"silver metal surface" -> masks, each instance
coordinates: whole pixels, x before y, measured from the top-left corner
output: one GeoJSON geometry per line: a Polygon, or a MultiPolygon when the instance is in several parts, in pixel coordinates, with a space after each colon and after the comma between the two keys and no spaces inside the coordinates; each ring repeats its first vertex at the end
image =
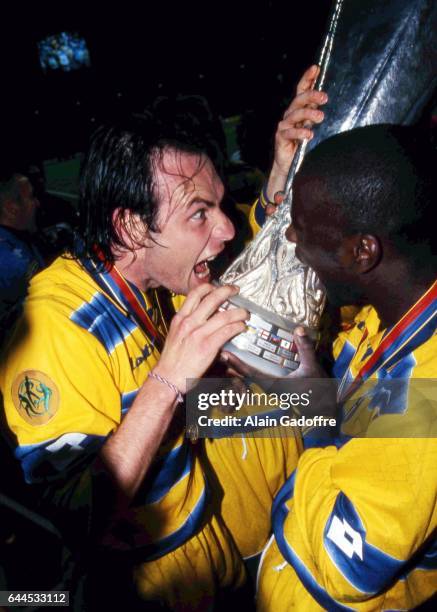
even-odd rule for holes
{"type": "Polygon", "coordinates": [[[383,123],[402,124],[407,125],[416,122],[422,115],[427,105],[435,94],[437,83],[437,1],[431,0],[344,0],[341,15],[338,21],[334,45],[323,88],[329,96],[329,102],[326,107],[326,120],[314,130],[314,138],[308,143],[307,150],[313,149],[318,143],[334,134],[360,126],[383,123]]]}

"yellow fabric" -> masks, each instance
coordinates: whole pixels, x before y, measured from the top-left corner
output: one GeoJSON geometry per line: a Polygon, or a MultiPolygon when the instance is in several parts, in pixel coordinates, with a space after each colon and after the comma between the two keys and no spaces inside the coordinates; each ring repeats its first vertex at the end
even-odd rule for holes
{"type": "Polygon", "coordinates": [[[254,237],[261,229],[263,225],[258,222],[257,218],[265,219],[265,213],[263,204],[260,197],[255,200],[255,201],[250,210],[248,218],[250,226],[254,237]]]}
{"type": "MultiPolygon", "coordinates": [[[[259,574],[258,606],[260,610],[297,610],[301,611],[349,609],[363,611],[378,610],[411,609],[430,598],[437,590],[436,540],[437,520],[437,428],[435,386],[431,389],[424,380],[419,382],[421,391],[408,384],[410,380],[437,378],[437,335],[435,334],[386,373],[406,385],[406,394],[399,397],[406,402],[403,413],[379,415],[378,408],[363,400],[363,389],[359,389],[346,403],[341,434],[352,435],[359,433],[362,437],[339,441],[340,447],[310,448],[300,456],[291,495],[278,508],[286,513],[282,532],[274,525],[275,537],[265,550],[259,574]],[[400,435],[409,433],[410,437],[383,438],[388,430],[400,435]],[[280,548],[283,535],[285,549],[293,564],[286,562],[280,548]],[[318,604],[310,592],[326,598],[324,605],[318,604]],[[363,533],[356,531],[356,523],[362,523],[363,533]],[[414,555],[428,552],[419,562],[414,555]],[[412,437],[418,431],[429,437],[412,437]],[[348,516],[353,518],[355,529],[351,527],[348,516]],[[410,559],[413,565],[407,569],[405,565],[410,559]],[[392,568],[399,568],[393,579],[392,568]],[[337,529],[331,531],[334,521],[337,529]],[[378,591],[371,586],[378,584],[378,591]],[[384,584],[385,571],[388,577],[384,584]]],[[[354,376],[381,342],[383,335],[376,312],[367,306],[356,316],[356,327],[339,335],[334,347],[337,363],[354,376]],[[367,327],[368,337],[361,343],[367,327]],[[344,359],[349,350],[350,362],[344,359]]]]}
{"type": "Polygon", "coordinates": [[[296,468],[298,456],[298,446],[294,437],[253,437],[249,435],[242,438],[223,438],[205,441],[205,450],[209,465],[213,466],[214,473],[210,477],[212,481],[215,477],[221,485],[214,488],[216,506],[231,532],[239,550],[244,558],[249,558],[261,552],[271,535],[271,506],[274,498],[289,474],[296,468]]]}
{"type": "Polygon", "coordinates": [[[185,295],[177,294],[172,294],[171,297],[171,301],[175,312],[178,312],[182,306],[186,298],[186,296],[185,295]]]}
{"type": "MultiPolygon", "coordinates": [[[[435,508],[437,451],[435,439],[375,439],[371,440],[355,439],[338,451],[333,448],[307,450],[300,459],[294,497],[288,504],[290,514],[286,526],[286,538],[317,582],[337,604],[358,611],[411,609],[435,594],[437,579],[437,570],[416,569],[404,580],[399,580],[383,594],[374,596],[357,591],[333,564],[324,547],[323,531],[340,490],[353,500],[367,528],[368,541],[399,560],[411,558],[423,543],[430,540],[437,524],[437,513],[435,508]]],[[[274,540],[263,558],[259,580],[258,605],[260,610],[287,610],[295,608],[302,611],[323,610],[302,583],[292,566],[286,562],[274,540]]]]}
{"type": "Polygon", "coordinates": [[[219,517],[213,516],[200,532],[176,550],[157,560],[139,565],[134,570],[134,581],[140,597],[148,602],[164,600],[169,609],[178,611],[211,610],[213,602],[219,588],[236,589],[244,583],[246,577],[244,565],[228,531],[219,517]]]}

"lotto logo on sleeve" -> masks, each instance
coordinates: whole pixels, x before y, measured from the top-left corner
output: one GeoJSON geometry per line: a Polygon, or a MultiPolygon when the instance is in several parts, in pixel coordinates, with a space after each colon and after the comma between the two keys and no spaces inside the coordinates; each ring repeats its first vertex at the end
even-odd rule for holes
{"type": "Polygon", "coordinates": [[[12,399],[15,407],[22,418],[28,423],[34,426],[43,425],[52,419],[58,410],[59,406],[59,392],[55,384],[47,375],[42,372],[34,370],[28,370],[19,374],[16,378],[12,386],[12,399]]]}

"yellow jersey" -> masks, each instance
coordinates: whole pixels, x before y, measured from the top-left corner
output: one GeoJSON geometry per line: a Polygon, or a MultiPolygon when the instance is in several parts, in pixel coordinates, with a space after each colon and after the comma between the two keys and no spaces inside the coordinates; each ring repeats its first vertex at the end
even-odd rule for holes
{"type": "Polygon", "coordinates": [[[334,444],[321,448],[308,448],[300,457],[297,467],[274,501],[272,515],[274,536],[265,551],[259,575],[258,601],[261,610],[388,610],[411,609],[430,598],[437,590],[437,402],[436,389],[437,369],[437,283],[431,288],[393,328],[381,330],[376,310],[368,306],[358,314],[354,328],[340,334],[334,346],[336,361],[333,373],[340,379],[341,427],[334,444]]]}

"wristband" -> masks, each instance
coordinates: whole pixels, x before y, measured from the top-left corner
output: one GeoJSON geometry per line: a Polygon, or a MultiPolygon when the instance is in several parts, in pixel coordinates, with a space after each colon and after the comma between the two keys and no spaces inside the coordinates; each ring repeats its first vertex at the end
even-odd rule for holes
{"type": "Polygon", "coordinates": [[[268,197],[267,192],[267,183],[265,183],[261,191],[259,199],[262,207],[266,209],[267,205],[271,205],[276,206],[268,197]]]}
{"type": "Polygon", "coordinates": [[[151,377],[163,384],[164,384],[173,390],[176,396],[176,401],[179,403],[183,403],[184,399],[182,394],[178,388],[172,383],[165,378],[161,376],[153,371],[149,373],[149,377],[151,377]]]}

